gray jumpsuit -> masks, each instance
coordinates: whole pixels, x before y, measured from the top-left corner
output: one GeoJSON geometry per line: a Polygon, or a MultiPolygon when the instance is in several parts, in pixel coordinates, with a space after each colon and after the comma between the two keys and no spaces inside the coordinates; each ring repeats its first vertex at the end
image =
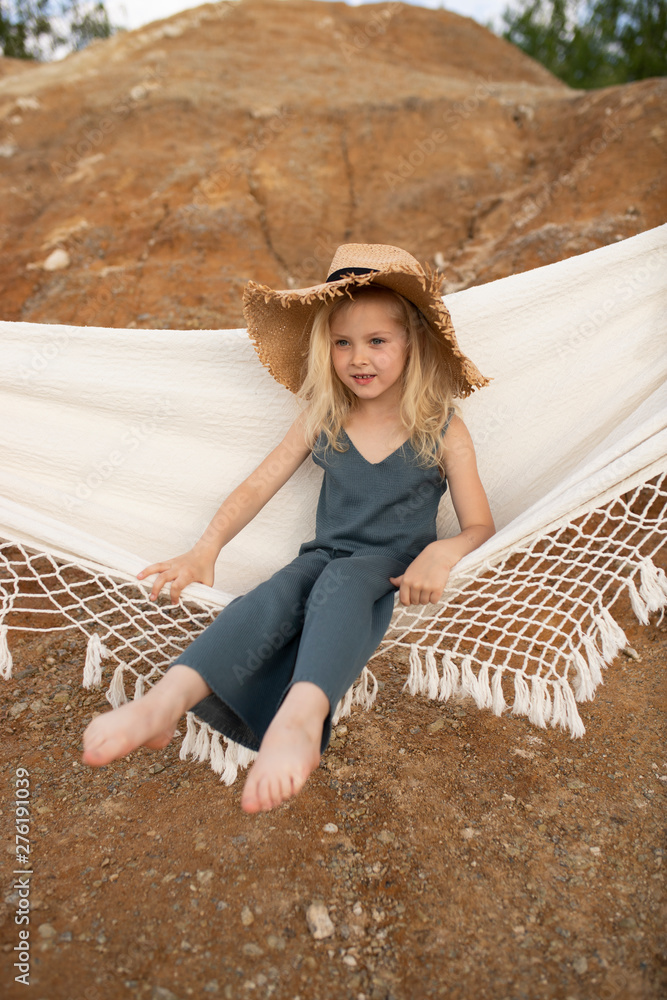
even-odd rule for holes
{"type": "MultiPolygon", "coordinates": [[[[255,751],[292,684],[308,680],[318,685],[329,697],[330,709],[322,730],[321,753],[329,745],[332,715],[338,703],[377,648],[391,621],[396,589],[388,578],[399,576],[428,544],[436,540],[436,514],[447,485],[437,465],[427,469],[416,464],[416,453],[408,440],[380,463],[371,463],[362,457],[343,430],[348,450],[342,453],[324,447],[326,438],[321,433],[312,451],[313,462],[325,469],[316,514],[316,539],[302,543],[295,559],[249,592],[233,599],[169,666],[185,664],[199,672],[213,692],[192,707],[193,714],[229,738],[255,751]]],[[[443,435],[454,413],[450,410],[443,435]]]]}

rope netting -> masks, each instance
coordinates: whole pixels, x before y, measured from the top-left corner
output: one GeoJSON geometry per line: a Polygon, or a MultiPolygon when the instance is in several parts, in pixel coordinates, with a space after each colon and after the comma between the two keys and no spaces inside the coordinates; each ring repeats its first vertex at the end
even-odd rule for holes
{"type": "MultiPolygon", "coordinates": [[[[591,700],[602,679],[602,671],[629,642],[610,610],[624,592],[640,624],[667,605],[667,575],[658,563],[667,533],[667,473],[663,473],[610,502],[513,551],[498,565],[483,565],[450,581],[439,605],[403,607],[398,601],[385,637],[369,661],[397,646],[409,649],[409,674],[403,690],[442,701],[466,694],[499,716],[507,708],[539,727],[558,726],[577,738],[586,732],[575,703],[591,700]]],[[[101,686],[104,660],[114,672],[105,695],[113,707],[139,696],[164,673],[164,668],[219,614],[219,607],[189,598],[174,605],[162,594],[155,603],[148,600],[149,586],[87,561],[69,561],[14,541],[0,541],[0,676],[9,679],[12,667],[8,631],[59,633],[76,628],[88,637],[83,673],[83,687],[101,686]]],[[[207,760],[227,785],[257,754],[232,742],[190,713],[179,756],[207,760]]],[[[369,709],[377,695],[378,683],[368,665],[337,706],[332,723],[349,714],[354,703],[369,709]]]]}

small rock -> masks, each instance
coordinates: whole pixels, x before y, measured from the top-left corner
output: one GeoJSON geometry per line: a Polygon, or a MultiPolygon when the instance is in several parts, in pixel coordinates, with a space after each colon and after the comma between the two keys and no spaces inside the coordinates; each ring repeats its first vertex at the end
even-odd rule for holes
{"type": "Polygon", "coordinates": [[[285,939],[283,937],[276,935],[268,935],[266,941],[267,947],[273,950],[279,950],[281,951],[285,949],[286,943],[285,939]]]}
{"type": "Polygon", "coordinates": [[[69,253],[64,248],[55,248],[42,264],[43,269],[47,271],[55,271],[69,267],[71,261],[69,253]]]}
{"type": "Polygon", "coordinates": [[[357,963],[356,959],[353,955],[347,954],[343,956],[343,963],[350,967],[356,967],[357,963]]]}
{"type": "Polygon", "coordinates": [[[204,992],[215,993],[219,992],[219,985],[217,980],[212,980],[205,984],[203,988],[204,992]]]}
{"type": "Polygon", "coordinates": [[[243,952],[248,955],[255,957],[261,957],[264,953],[263,949],[254,942],[249,942],[243,945],[243,952]]]}
{"type": "MultiPolygon", "coordinates": [[[[23,97],[18,97],[15,102],[18,109],[23,111],[30,110],[38,110],[41,106],[39,99],[32,96],[27,96],[23,97]]],[[[629,208],[628,212],[630,212],[629,208]]]]}
{"type": "Polygon", "coordinates": [[[155,774],[159,773],[165,769],[164,765],[160,763],[154,763],[148,768],[149,772],[155,774]]]}
{"type": "Polygon", "coordinates": [[[250,926],[254,921],[254,916],[252,912],[248,906],[244,906],[241,912],[241,921],[244,926],[250,926]]]}
{"type": "Polygon", "coordinates": [[[578,790],[586,788],[586,784],[578,779],[571,780],[567,784],[568,789],[573,790],[578,790]]]}
{"type": "Polygon", "coordinates": [[[641,656],[634,648],[630,646],[625,646],[621,651],[625,656],[632,659],[636,661],[641,661],[641,656]]]}
{"type": "Polygon", "coordinates": [[[584,974],[587,971],[588,967],[587,959],[583,956],[578,956],[573,962],[573,968],[576,973],[580,975],[584,974]]]}
{"type": "Polygon", "coordinates": [[[383,829],[378,833],[377,838],[381,843],[387,844],[392,843],[395,839],[395,835],[391,830],[383,829]]]}
{"type": "Polygon", "coordinates": [[[28,707],[28,702],[16,702],[9,710],[9,716],[12,718],[16,718],[25,711],[28,707]]]}
{"type": "Polygon", "coordinates": [[[328,823],[324,825],[323,830],[326,833],[337,833],[339,828],[335,823],[328,823]]]}
{"type": "Polygon", "coordinates": [[[158,986],[154,986],[151,995],[151,1000],[180,1000],[173,992],[166,988],[158,986]]]}
{"type": "Polygon", "coordinates": [[[13,156],[18,150],[18,146],[14,143],[10,141],[8,141],[0,144],[0,157],[9,158],[13,156]]]}
{"type": "Polygon", "coordinates": [[[348,731],[348,727],[345,725],[341,725],[336,727],[335,731],[337,736],[341,737],[347,735],[348,731]]]}
{"type": "Polygon", "coordinates": [[[43,711],[46,707],[44,703],[39,698],[30,703],[30,708],[32,712],[37,713],[43,711]]]}
{"type": "Polygon", "coordinates": [[[512,928],[514,934],[518,936],[523,936],[525,933],[525,927],[521,925],[517,925],[512,928]]]}
{"type": "Polygon", "coordinates": [[[54,937],[57,933],[54,927],[51,924],[45,923],[38,926],[38,931],[41,937],[45,939],[50,939],[54,937]]]}
{"type": "Polygon", "coordinates": [[[191,944],[185,939],[181,941],[180,946],[181,950],[186,951],[188,951],[193,950],[191,944]]]}
{"type": "Polygon", "coordinates": [[[214,875],[213,870],[198,870],[196,873],[196,878],[200,884],[207,884],[213,879],[214,875]]]}
{"type": "Polygon", "coordinates": [[[58,691],[53,697],[53,702],[58,704],[66,703],[69,699],[69,692],[65,691],[58,691]]]}
{"type": "Polygon", "coordinates": [[[433,733],[438,731],[444,727],[444,721],[442,718],[438,718],[432,723],[428,727],[429,731],[433,733]]]}
{"type": "Polygon", "coordinates": [[[313,937],[318,940],[332,936],[336,930],[329,916],[328,911],[325,905],[322,901],[315,901],[307,908],[306,915],[307,925],[313,937]]]}

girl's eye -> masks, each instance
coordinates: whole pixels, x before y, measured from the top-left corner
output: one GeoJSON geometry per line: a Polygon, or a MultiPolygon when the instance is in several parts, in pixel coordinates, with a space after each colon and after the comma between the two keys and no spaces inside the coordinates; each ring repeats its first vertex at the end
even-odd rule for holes
{"type": "MultiPolygon", "coordinates": [[[[349,343],[345,340],[338,340],[334,341],[334,346],[340,346],[342,343],[343,345],[349,343]]],[[[373,341],[376,341],[380,343],[384,343],[384,339],[377,337],[379,338],[372,338],[373,341]]]]}

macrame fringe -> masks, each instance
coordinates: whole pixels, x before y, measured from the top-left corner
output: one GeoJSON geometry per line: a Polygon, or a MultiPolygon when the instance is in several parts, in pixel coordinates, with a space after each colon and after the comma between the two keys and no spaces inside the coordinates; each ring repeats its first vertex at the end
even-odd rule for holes
{"type": "Polygon", "coordinates": [[[213,771],[220,775],[220,780],[227,785],[233,784],[237,777],[238,769],[247,767],[257,756],[257,752],[241,745],[223,736],[216,730],[195,716],[190,710],[186,715],[186,732],[181,744],[179,755],[180,759],[185,760],[190,756],[201,762],[208,760],[213,771]],[[226,749],[222,745],[222,739],[226,740],[226,749]]]}
{"type": "Polygon", "coordinates": [[[111,683],[107,692],[106,697],[114,709],[128,701],[124,686],[123,675],[125,668],[125,664],[119,664],[116,668],[111,683]]]}
{"type": "MultiPolygon", "coordinates": [[[[424,666],[420,657],[418,644],[411,644],[409,656],[409,673],[402,690],[446,702],[454,694],[472,696],[478,708],[489,708],[499,717],[508,706],[502,688],[503,666],[497,667],[490,661],[482,663],[476,676],[473,670],[473,658],[469,655],[463,656],[459,668],[451,651],[444,650],[441,657],[442,675],[438,676],[435,652],[431,646],[424,650],[424,666]]],[[[530,722],[541,728],[546,728],[547,724],[569,730],[573,737],[583,736],[585,730],[576,706],[575,696],[566,679],[534,677],[529,679],[518,670],[514,675],[514,699],[510,714],[527,716],[530,722]]],[[[601,679],[600,667],[604,662],[593,641],[589,638],[589,662],[576,650],[571,663],[576,668],[577,700],[586,700],[593,696],[595,688],[590,662],[601,679]]],[[[624,635],[608,613],[602,610],[598,617],[598,628],[606,639],[606,653],[627,642],[624,635]]]]}
{"type": "Polygon", "coordinates": [[[667,576],[661,568],[656,567],[651,558],[647,557],[639,562],[638,567],[640,574],[640,585],[638,590],[632,578],[628,579],[627,584],[631,606],[637,618],[642,625],[649,625],[650,613],[660,611],[662,615],[667,604],[667,576]]]}
{"type": "Polygon", "coordinates": [[[640,564],[640,585],[639,594],[643,599],[649,612],[662,611],[667,605],[667,576],[663,570],[655,566],[650,558],[644,558],[640,564]]]}
{"type": "Polygon", "coordinates": [[[8,645],[7,637],[8,633],[8,626],[4,624],[0,626],[0,676],[6,680],[12,677],[12,668],[13,660],[8,645]]]}
{"type": "Polygon", "coordinates": [[[365,665],[357,682],[350,687],[342,699],[340,699],[332,717],[332,725],[336,725],[340,719],[349,715],[353,704],[357,704],[367,710],[371,708],[377,698],[378,684],[376,677],[369,668],[365,665]],[[369,681],[372,682],[372,689],[369,691],[369,681]]]}
{"type": "Polygon", "coordinates": [[[111,651],[103,644],[98,633],[94,633],[89,639],[87,646],[83,675],[83,688],[100,687],[102,680],[102,676],[101,659],[111,655],[111,651]]]}

